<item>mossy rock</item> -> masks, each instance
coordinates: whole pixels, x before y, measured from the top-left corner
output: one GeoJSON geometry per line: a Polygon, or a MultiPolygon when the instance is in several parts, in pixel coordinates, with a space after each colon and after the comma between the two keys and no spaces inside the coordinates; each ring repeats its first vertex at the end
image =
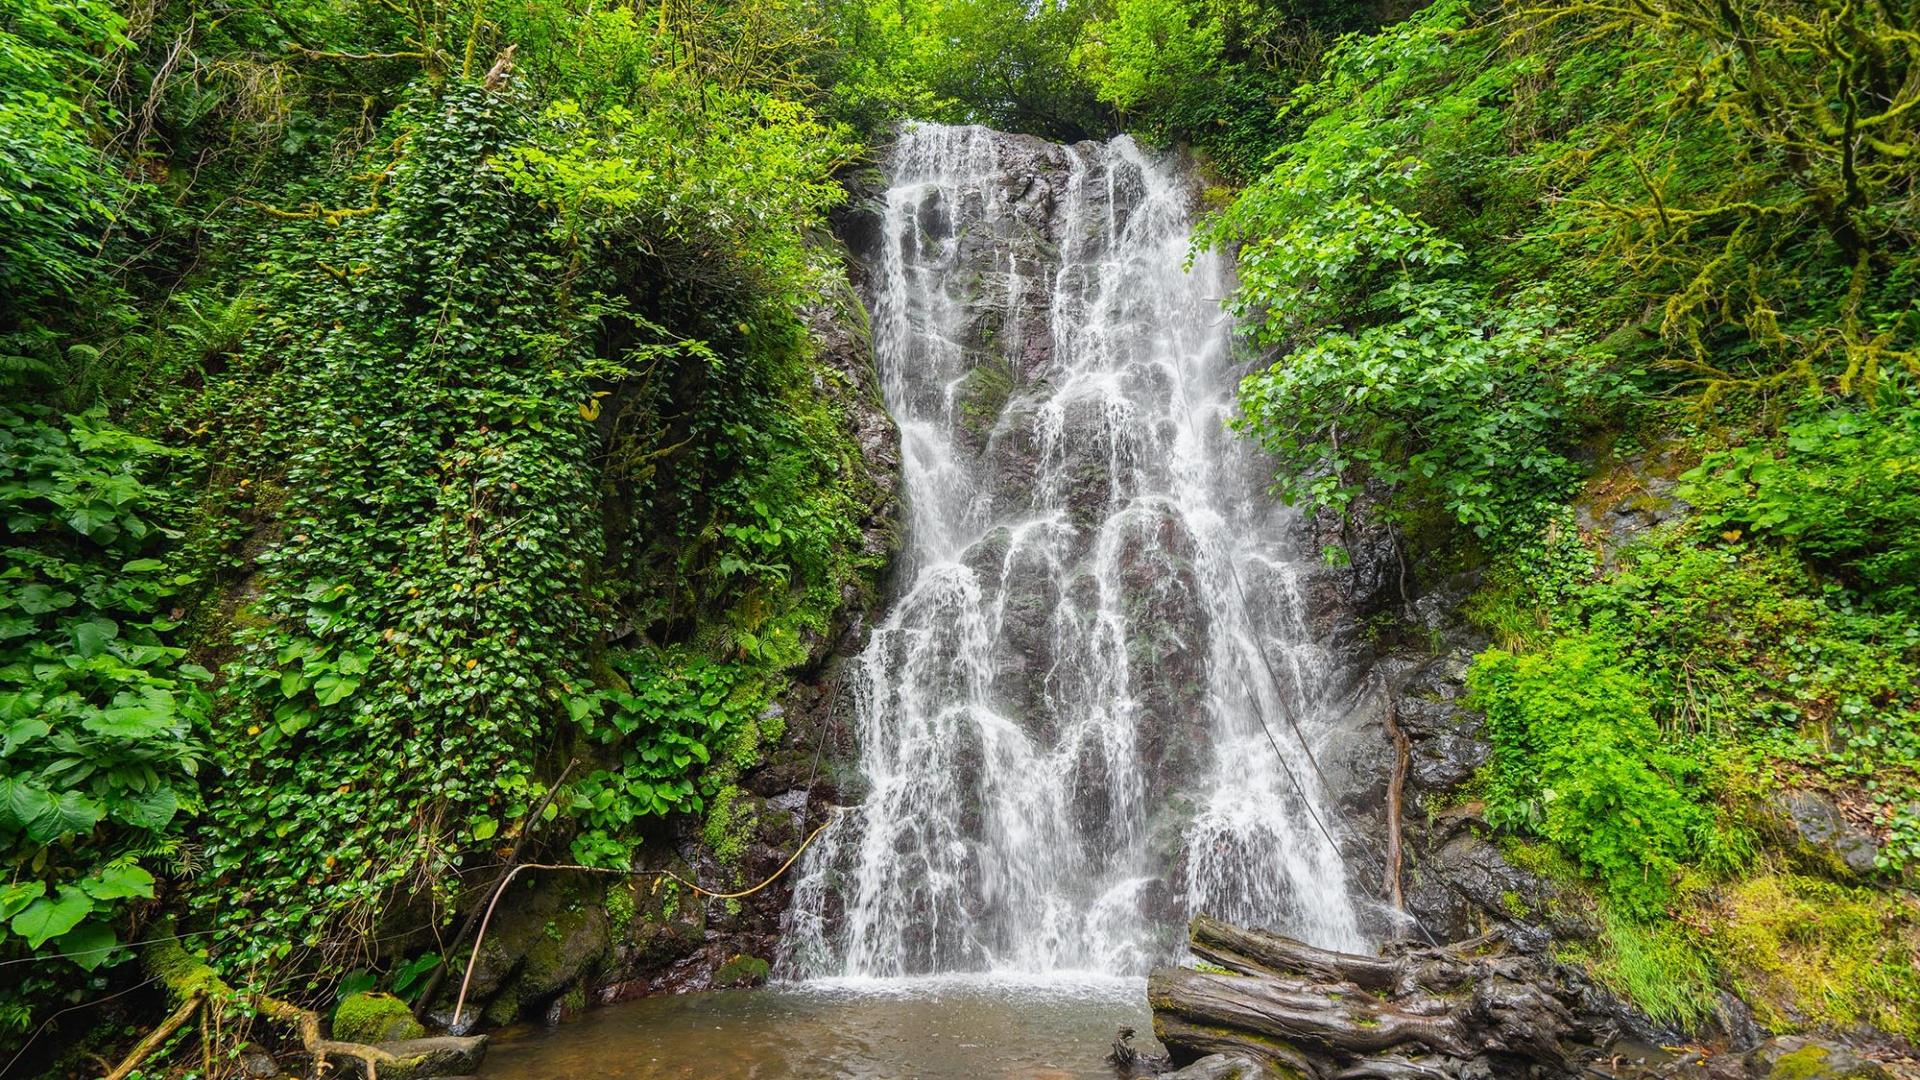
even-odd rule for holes
{"type": "Polygon", "coordinates": [[[745,953],[733,957],[720,966],[714,973],[713,982],[716,987],[755,985],[765,980],[770,972],[770,964],[765,960],[745,953]]]}
{"type": "Polygon", "coordinates": [[[1781,1037],[1769,1041],[1750,1053],[1746,1058],[1747,1075],[1762,1080],[1892,1080],[1892,1074],[1877,1063],[1864,1059],[1842,1046],[1796,1037],[1781,1037]]]}
{"type": "Polygon", "coordinates": [[[417,1039],[425,1036],[425,1029],[414,1019],[408,1006],[393,995],[375,992],[364,992],[351,995],[339,1003],[334,1013],[332,1024],[332,1036],[335,1040],[370,1044],[417,1039]]]}

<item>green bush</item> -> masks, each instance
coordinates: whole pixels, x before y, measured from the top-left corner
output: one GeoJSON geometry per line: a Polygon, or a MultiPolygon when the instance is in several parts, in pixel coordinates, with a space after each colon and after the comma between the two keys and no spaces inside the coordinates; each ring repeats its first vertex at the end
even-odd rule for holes
{"type": "Polygon", "coordinates": [[[1776,440],[1761,439],[1708,455],[1684,479],[1681,495],[1701,508],[1700,523],[1708,530],[1738,532],[1782,542],[1852,586],[1871,604],[1920,611],[1920,404],[1900,385],[1882,395],[1879,407],[1813,405],[1776,440]]]}
{"type": "Polygon", "coordinates": [[[1542,652],[1520,656],[1493,649],[1478,655],[1468,677],[1474,704],[1485,711],[1492,750],[1486,794],[1489,823],[1539,836],[1561,847],[1602,883],[1612,904],[1631,916],[1644,918],[1660,913],[1681,863],[1698,851],[1701,835],[1711,829],[1712,815],[1690,792],[1702,769],[1696,761],[1666,749],[1649,712],[1647,684],[1625,668],[1604,642],[1577,633],[1557,640],[1542,652]]]}
{"type": "Polygon", "coordinates": [[[183,662],[171,600],[191,579],[171,570],[163,557],[165,531],[180,511],[164,485],[164,470],[176,454],[110,424],[99,410],[61,417],[41,408],[0,408],[0,514],[10,543],[0,551],[0,861],[12,868],[0,892],[0,954],[12,961],[40,952],[72,955],[31,969],[0,992],[0,1033],[25,1023],[27,1007],[59,981],[119,960],[130,907],[155,896],[155,870],[181,854],[182,821],[199,807],[200,729],[209,711],[206,670],[183,662]]]}

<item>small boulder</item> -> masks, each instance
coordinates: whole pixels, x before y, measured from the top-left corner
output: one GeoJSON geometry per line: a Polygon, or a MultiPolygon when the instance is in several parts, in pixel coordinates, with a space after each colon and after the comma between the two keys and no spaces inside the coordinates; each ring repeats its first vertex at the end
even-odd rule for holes
{"type": "Polygon", "coordinates": [[[264,1048],[254,1043],[248,1043],[242,1048],[240,1061],[243,1073],[251,1080],[270,1080],[281,1075],[281,1070],[274,1056],[264,1048]]]}
{"type": "Polygon", "coordinates": [[[1781,1036],[1769,1040],[1746,1055],[1747,1075],[1752,1080],[1893,1080],[1892,1074],[1879,1064],[1863,1058],[1841,1045],[1797,1036],[1781,1036]]]}
{"type": "Polygon", "coordinates": [[[1875,871],[1878,849],[1873,839],[1851,823],[1829,799],[1814,790],[1790,790],[1782,793],[1770,802],[1772,833],[1790,846],[1791,854],[1808,870],[1841,880],[1870,877],[1875,871]]]}
{"type": "Polygon", "coordinates": [[[426,1033],[425,1029],[415,1020],[406,1004],[392,995],[375,992],[364,992],[351,995],[337,1005],[332,1022],[332,1037],[340,1041],[372,1044],[422,1038],[426,1033]]]}
{"type": "Polygon", "coordinates": [[[766,960],[747,954],[739,954],[730,958],[713,973],[713,988],[754,986],[764,982],[770,973],[770,965],[766,960]]]}

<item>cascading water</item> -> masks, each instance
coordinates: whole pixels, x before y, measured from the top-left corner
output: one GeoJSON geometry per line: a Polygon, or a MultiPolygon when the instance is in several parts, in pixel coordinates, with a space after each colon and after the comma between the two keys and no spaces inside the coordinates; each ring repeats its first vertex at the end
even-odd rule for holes
{"type": "Polygon", "coordinates": [[[1235,374],[1220,299],[1229,287],[1223,262],[1208,254],[1187,263],[1193,190],[1185,174],[1127,140],[1063,147],[974,127],[912,125],[900,134],[868,267],[875,350],[888,402],[901,430],[909,544],[889,615],[845,678],[855,703],[865,799],[822,836],[804,863],[783,945],[782,971],[796,977],[997,970],[1139,972],[1177,953],[1187,913],[1200,910],[1338,947],[1364,944],[1338,855],[1323,831],[1316,771],[1285,717],[1302,717],[1306,738],[1333,675],[1306,628],[1296,518],[1263,496],[1259,470],[1226,429],[1235,374]]]}

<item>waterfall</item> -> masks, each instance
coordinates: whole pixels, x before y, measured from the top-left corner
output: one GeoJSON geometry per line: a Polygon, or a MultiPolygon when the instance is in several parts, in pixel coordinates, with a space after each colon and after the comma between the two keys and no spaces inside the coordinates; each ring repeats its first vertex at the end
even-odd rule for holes
{"type": "Polygon", "coordinates": [[[1125,139],[1065,147],[978,127],[908,125],[892,151],[878,236],[865,257],[875,350],[886,400],[900,428],[909,541],[887,615],[843,678],[855,712],[863,796],[808,852],[788,918],[780,969],[788,976],[886,976],[990,970],[1137,973],[1180,953],[1186,916],[1199,910],[1337,947],[1364,945],[1339,855],[1318,822],[1337,829],[1291,716],[1311,740],[1334,673],[1309,632],[1300,581],[1313,567],[1298,517],[1264,495],[1260,465],[1227,430],[1236,375],[1221,299],[1231,287],[1224,260],[1203,253],[1186,266],[1195,189],[1184,170],[1125,139]]]}

